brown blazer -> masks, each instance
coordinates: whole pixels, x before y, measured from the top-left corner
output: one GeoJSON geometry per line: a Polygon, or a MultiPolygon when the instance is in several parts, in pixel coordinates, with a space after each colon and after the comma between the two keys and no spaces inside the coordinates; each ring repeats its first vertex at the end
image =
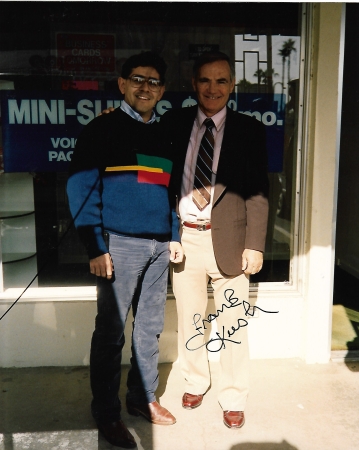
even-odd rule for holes
{"type": "MultiPolygon", "coordinates": [[[[267,158],[264,125],[253,118],[246,115],[237,113],[228,108],[215,185],[211,222],[213,247],[218,266],[223,273],[230,276],[235,276],[242,273],[242,254],[245,248],[264,251],[267,226],[268,210],[268,191],[267,158]]],[[[179,199],[181,189],[182,177],[189,139],[197,112],[197,106],[186,108],[170,110],[161,118],[167,142],[171,149],[174,162],[171,189],[175,190],[179,199]]]]}

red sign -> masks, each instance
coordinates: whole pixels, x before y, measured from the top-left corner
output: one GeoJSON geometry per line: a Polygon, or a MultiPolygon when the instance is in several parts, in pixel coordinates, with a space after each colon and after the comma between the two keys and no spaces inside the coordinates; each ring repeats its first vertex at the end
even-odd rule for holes
{"type": "Polygon", "coordinates": [[[93,34],[57,33],[57,59],[58,69],[67,72],[115,72],[115,34],[93,34]]]}
{"type": "Polygon", "coordinates": [[[85,81],[63,80],[62,83],[62,89],[65,90],[99,90],[99,85],[98,81],[90,81],[92,80],[86,81],[85,81]]]}

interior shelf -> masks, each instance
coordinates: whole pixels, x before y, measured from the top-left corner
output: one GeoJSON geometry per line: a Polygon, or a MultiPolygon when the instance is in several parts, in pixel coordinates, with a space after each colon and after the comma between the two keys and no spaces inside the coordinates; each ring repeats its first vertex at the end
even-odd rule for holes
{"type": "Polygon", "coordinates": [[[22,217],[34,214],[34,211],[0,211],[0,219],[9,219],[22,217]]]}
{"type": "Polygon", "coordinates": [[[29,253],[30,252],[24,252],[22,253],[3,253],[2,256],[2,263],[4,264],[8,264],[26,260],[35,256],[37,254],[33,252],[29,253]]]}

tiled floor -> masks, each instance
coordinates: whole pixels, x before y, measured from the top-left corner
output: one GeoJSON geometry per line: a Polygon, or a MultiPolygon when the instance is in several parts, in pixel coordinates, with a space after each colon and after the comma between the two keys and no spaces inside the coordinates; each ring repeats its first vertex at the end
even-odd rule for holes
{"type": "MultiPolygon", "coordinates": [[[[160,365],[160,386],[158,392],[159,401],[177,417],[177,423],[172,426],[153,426],[144,419],[131,416],[123,411],[123,419],[137,440],[139,450],[176,450],[357,450],[359,446],[359,363],[341,362],[322,365],[307,365],[300,360],[255,360],[251,362],[251,390],[246,411],[246,423],[241,430],[227,430],[222,421],[222,412],[216,399],[216,385],[218,366],[212,363],[213,386],[205,396],[202,405],[195,410],[189,411],[182,408],[180,401],[183,391],[183,383],[177,363],[160,365]]],[[[115,449],[98,434],[89,411],[90,393],[88,368],[60,368],[0,369],[0,450],[94,450],[115,449]]],[[[125,374],[120,394],[124,399],[125,389],[125,374]]]]}

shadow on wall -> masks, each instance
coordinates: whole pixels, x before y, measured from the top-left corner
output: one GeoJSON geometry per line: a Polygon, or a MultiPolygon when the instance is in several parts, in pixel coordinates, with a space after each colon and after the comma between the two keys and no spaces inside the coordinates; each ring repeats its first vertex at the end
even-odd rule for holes
{"type": "Polygon", "coordinates": [[[239,445],[232,446],[230,450],[299,450],[295,447],[290,444],[286,441],[285,440],[280,443],[255,443],[251,442],[238,444],[239,445]]]}
{"type": "Polygon", "coordinates": [[[353,354],[350,354],[348,353],[344,360],[347,367],[351,372],[359,372],[359,352],[356,352],[356,353],[353,358],[353,354]],[[354,361],[352,360],[355,359],[354,361]]]}
{"type": "Polygon", "coordinates": [[[356,337],[351,341],[347,342],[347,347],[349,351],[355,351],[359,353],[358,351],[359,347],[359,323],[356,318],[356,320],[350,320],[352,326],[356,334],[356,337]]]}

